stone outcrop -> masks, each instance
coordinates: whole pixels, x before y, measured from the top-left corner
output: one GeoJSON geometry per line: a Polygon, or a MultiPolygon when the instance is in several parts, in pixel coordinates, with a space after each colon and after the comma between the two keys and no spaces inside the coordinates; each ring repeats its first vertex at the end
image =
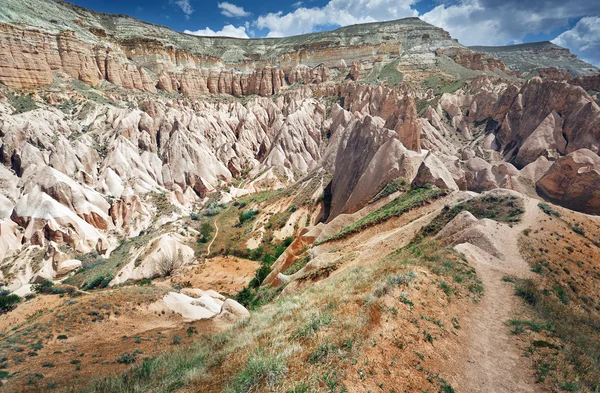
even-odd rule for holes
{"type": "Polygon", "coordinates": [[[566,207],[575,210],[591,214],[600,214],[600,157],[595,153],[587,149],[580,149],[556,160],[545,175],[539,179],[536,184],[538,192],[545,198],[552,202],[566,207]]]}
{"type": "Polygon", "coordinates": [[[385,123],[383,119],[366,115],[360,118],[346,117],[341,107],[334,115],[332,126],[336,130],[333,135],[336,141],[332,141],[332,148],[337,146],[337,150],[334,166],[335,170],[331,186],[332,197],[330,218],[334,217],[341,213],[351,213],[361,208],[387,184],[398,178],[413,179],[421,162],[424,158],[424,154],[407,149],[399,140],[396,132],[384,127],[385,123]]]}
{"type": "Polygon", "coordinates": [[[551,154],[552,149],[563,155],[584,148],[589,149],[597,153],[600,146],[600,108],[588,94],[581,88],[564,82],[552,81],[534,78],[524,85],[508,111],[496,136],[496,140],[499,150],[503,151],[507,160],[515,160],[517,167],[522,167],[536,160],[539,156],[551,154]]]}
{"type": "Polygon", "coordinates": [[[434,185],[439,188],[453,190],[455,191],[459,189],[451,174],[445,166],[435,155],[429,152],[421,164],[414,179],[413,179],[412,184],[418,187],[424,186],[428,184],[434,185]]]}
{"type": "Polygon", "coordinates": [[[438,50],[436,54],[448,56],[458,64],[469,69],[483,71],[506,71],[506,68],[503,62],[489,55],[483,53],[461,48],[451,48],[446,50],[438,50]]]}

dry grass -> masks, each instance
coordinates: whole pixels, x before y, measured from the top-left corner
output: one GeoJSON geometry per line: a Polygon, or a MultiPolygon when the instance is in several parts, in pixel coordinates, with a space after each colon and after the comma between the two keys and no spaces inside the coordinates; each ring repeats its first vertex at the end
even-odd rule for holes
{"type": "Polygon", "coordinates": [[[526,332],[531,343],[526,353],[535,360],[538,381],[553,389],[579,390],[596,392],[600,387],[600,299],[596,289],[600,287],[600,262],[597,257],[600,253],[600,224],[584,215],[543,204],[538,207],[546,214],[537,225],[524,232],[520,240],[521,253],[537,275],[533,280],[521,280],[516,282],[516,291],[531,308],[534,317],[552,328],[538,332],[526,332]]]}
{"type": "MultiPolygon", "coordinates": [[[[312,285],[294,295],[282,296],[256,310],[250,319],[217,336],[205,337],[192,345],[133,366],[126,374],[96,381],[89,387],[82,390],[88,392],[125,392],[150,390],[160,392],[173,390],[215,392],[234,392],[343,391],[345,384],[352,380],[356,366],[365,367],[360,359],[373,348],[374,341],[385,341],[386,351],[396,352],[396,356],[414,358],[419,351],[428,353],[432,342],[453,339],[446,326],[453,326],[450,315],[434,319],[437,306],[429,305],[443,298],[445,304],[461,304],[471,297],[480,296],[471,291],[469,283],[476,283],[476,277],[464,264],[459,255],[448,249],[441,249],[432,244],[416,246],[398,251],[379,261],[344,270],[312,285]],[[412,331],[419,338],[400,345],[395,334],[389,328],[391,322],[398,331],[412,331]],[[372,337],[385,321],[386,325],[386,337],[372,337]],[[440,282],[448,282],[453,290],[445,292],[440,282]],[[419,297],[428,301],[418,301],[419,297]]],[[[445,382],[432,371],[420,373],[418,385],[432,390],[439,389],[445,382]]],[[[378,378],[390,380],[390,376],[366,377],[363,384],[376,386],[378,378]]],[[[399,363],[398,367],[411,371],[415,365],[399,363]]],[[[428,371],[428,361],[418,359],[421,368],[428,371]]]]}

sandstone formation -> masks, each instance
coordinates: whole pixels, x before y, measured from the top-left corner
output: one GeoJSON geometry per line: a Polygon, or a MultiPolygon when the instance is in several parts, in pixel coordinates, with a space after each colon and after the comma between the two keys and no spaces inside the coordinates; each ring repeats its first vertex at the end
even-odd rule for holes
{"type": "MultiPolygon", "coordinates": [[[[308,199],[320,208],[315,212],[299,207],[269,240],[275,242],[300,233],[305,223],[330,222],[361,210],[389,183],[403,181],[417,187],[429,184],[445,189],[483,192],[503,187],[531,195],[538,194],[571,208],[594,212],[594,189],[581,187],[594,173],[600,141],[600,108],[585,90],[598,88],[594,70],[561,50],[545,44],[478,52],[458,44],[448,33],[415,18],[347,27],[330,32],[268,40],[198,37],[179,33],[124,16],[99,14],[58,1],[10,0],[0,10],[0,254],[7,284],[13,291],[44,279],[61,280],[77,270],[84,255],[108,259],[120,244],[144,236],[144,243],[129,248],[111,284],[160,276],[162,259],[178,260],[177,265],[191,265],[202,261],[192,247],[198,231],[184,221],[212,205],[229,203],[246,194],[284,188],[317,172],[324,176],[308,199]],[[542,56],[539,64],[531,69],[532,52],[542,56]],[[519,72],[539,75],[527,81],[518,78],[519,72]],[[546,65],[544,56],[554,57],[556,62],[546,65]],[[33,16],[25,11],[32,7],[40,11],[33,16]]],[[[259,249],[264,238],[259,224],[245,247],[259,249]]]]}
{"type": "Polygon", "coordinates": [[[600,214],[600,157],[595,153],[587,149],[581,149],[571,153],[566,156],[558,158],[546,173],[536,184],[538,190],[541,195],[554,203],[576,210],[592,214],[600,214]]]}

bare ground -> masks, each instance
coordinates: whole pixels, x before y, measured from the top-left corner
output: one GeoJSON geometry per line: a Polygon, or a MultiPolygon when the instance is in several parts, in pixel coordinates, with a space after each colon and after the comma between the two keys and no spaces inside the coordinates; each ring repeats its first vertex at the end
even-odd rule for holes
{"type": "Polygon", "coordinates": [[[531,392],[538,391],[533,378],[531,365],[528,359],[522,356],[522,352],[516,344],[516,338],[509,335],[506,323],[521,307],[511,284],[502,281],[504,275],[512,275],[522,278],[532,276],[528,265],[519,254],[518,239],[521,232],[535,223],[539,211],[537,207],[538,200],[526,199],[525,204],[526,211],[520,223],[510,228],[508,224],[498,224],[493,235],[505,257],[499,260],[475,246],[465,243],[456,247],[475,268],[484,288],[484,295],[480,303],[472,309],[465,324],[467,331],[465,346],[459,356],[453,358],[452,384],[458,392],[531,392]]]}

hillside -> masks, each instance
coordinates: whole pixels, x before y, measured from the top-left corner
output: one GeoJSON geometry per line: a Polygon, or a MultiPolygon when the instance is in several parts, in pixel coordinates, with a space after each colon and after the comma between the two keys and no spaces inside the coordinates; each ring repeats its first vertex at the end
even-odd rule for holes
{"type": "Polygon", "coordinates": [[[125,16],[97,13],[57,0],[7,0],[0,9],[0,392],[365,392],[369,391],[492,392],[598,391],[600,384],[600,299],[597,292],[600,268],[600,96],[599,73],[563,49],[547,43],[497,48],[465,48],[443,30],[415,18],[345,27],[333,31],[278,39],[247,40],[187,35],[125,16]]]}
{"type": "Polygon", "coordinates": [[[474,46],[469,48],[475,51],[486,53],[500,60],[511,69],[525,73],[530,73],[537,68],[554,68],[568,72],[574,77],[599,75],[599,69],[579,59],[568,50],[550,42],[546,41],[544,42],[530,43],[496,47],[474,46]]]}

